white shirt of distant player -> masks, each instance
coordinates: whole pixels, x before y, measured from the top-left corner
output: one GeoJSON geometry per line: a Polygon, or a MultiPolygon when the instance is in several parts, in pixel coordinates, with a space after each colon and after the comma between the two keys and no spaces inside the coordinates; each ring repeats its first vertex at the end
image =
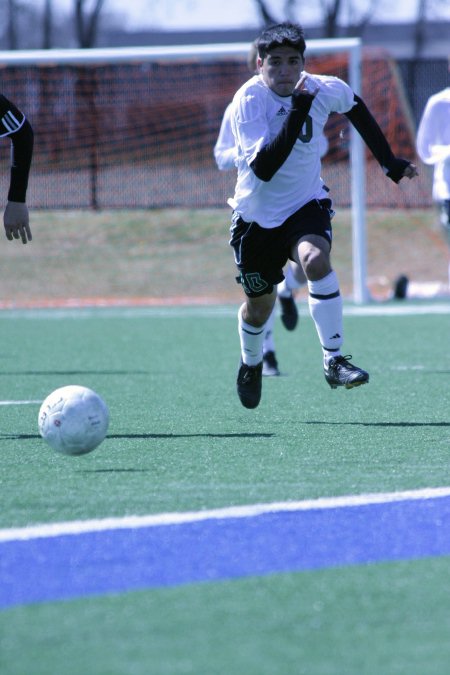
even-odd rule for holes
{"type": "Polygon", "coordinates": [[[321,147],[324,127],[330,114],[334,112],[343,113],[348,111],[354,106],[354,93],[346,83],[336,77],[307,74],[320,88],[314,100],[300,135],[286,160],[270,181],[264,182],[257,178],[249,166],[261,149],[276,137],[291,106],[291,96],[280,97],[267,86],[260,75],[254,76],[239,89],[232,102],[231,122],[237,148],[237,160],[238,177],[234,197],[228,200],[229,205],[247,222],[256,221],[261,227],[269,229],[279,226],[291,215],[309,201],[326,197],[328,193],[324,190],[321,175],[321,147]]]}
{"type": "Polygon", "coordinates": [[[417,134],[417,149],[419,156],[425,164],[434,165],[432,196],[437,201],[450,199],[450,86],[440,92],[430,97],[425,107],[419,126],[417,134]]]}

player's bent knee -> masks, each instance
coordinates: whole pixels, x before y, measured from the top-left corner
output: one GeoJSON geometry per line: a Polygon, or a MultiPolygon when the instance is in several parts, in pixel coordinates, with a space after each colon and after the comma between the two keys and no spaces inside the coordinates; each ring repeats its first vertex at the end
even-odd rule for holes
{"type": "Polygon", "coordinates": [[[315,280],[320,279],[327,275],[331,270],[329,258],[324,252],[317,249],[309,249],[302,258],[303,267],[307,278],[311,280],[315,280]]]}

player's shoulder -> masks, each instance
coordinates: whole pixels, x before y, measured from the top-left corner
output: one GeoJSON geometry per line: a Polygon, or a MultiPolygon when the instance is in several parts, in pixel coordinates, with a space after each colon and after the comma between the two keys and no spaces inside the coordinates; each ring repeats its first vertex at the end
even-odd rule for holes
{"type": "Polygon", "coordinates": [[[240,99],[246,97],[259,97],[265,94],[267,88],[260,77],[258,75],[254,75],[241,86],[237,91],[234,97],[235,100],[240,99]]]}
{"type": "Polygon", "coordinates": [[[3,93],[0,92],[0,105],[2,109],[17,109],[15,104],[3,93]]]}
{"type": "Polygon", "coordinates": [[[333,91],[340,91],[349,89],[349,85],[345,81],[340,78],[336,76],[330,75],[318,75],[314,74],[312,77],[315,79],[324,90],[333,91]]]}
{"type": "Polygon", "coordinates": [[[450,87],[448,87],[430,96],[428,100],[428,105],[436,105],[442,103],[450,103],[450,87]]]}
{"type": "Polygon", "coordinates": [[[241,86],[234,96],[232,104],[232,115],[237,114],[238,118],[244,118],[248,119],[258,115],[260,110],[266,106],[269,89],[257,75],[251,78],[241,86]]]}
{"type": "Polygon", "coordinates": [[[7,98],[4,94],[0,93],[0,120],[5,128],[11,132],[18,129],[22,124],[26,116],[18,109],[14,103],[7,98]]]}
{"type": "Polygon", "coordinates": [[[7,112],[10,108],[11,107],[11,103],[6,97],[4,94],[0,93],[0,115],[2,115],[7,112]]]}
{"type": "Polygon", "coordinates": [[[315,74],[310,76],[317,84],[319,88],[319,92],[317,96],[317,105],[323,107],[328,114],[332,112],[344,113],[350,109],[354,103],[354,93],[351,87],[344,81],[338,77],[330,75],[317,75],[315,74]]]}

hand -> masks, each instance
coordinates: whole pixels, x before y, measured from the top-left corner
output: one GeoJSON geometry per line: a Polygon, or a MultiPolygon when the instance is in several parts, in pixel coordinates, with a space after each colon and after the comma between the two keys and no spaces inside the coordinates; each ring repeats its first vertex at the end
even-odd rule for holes
{"type": "Polygon", "coordinates": [[[24,244],[32,240],[31,230],[29,224],[29,217],[28,208],[25,203],[19,202],[8,201],[4,213],[4,226],[7,239],[11,241],[14,239],[21,239],[24,244]]]}
{"type": "Polygon", "coordinates": [[[417,169],[417,168],[414,164],[410,163],[406,167],[403,173],[403,177],[408,177],[406,178],[411,179],[414,177],[419,175],[417,169]]]}
{"type": "Polygon", "coordinates": [[[320,90],[320,86],[317,81],[306,73],[302,72],[301,76],[294,89],[294,92],[311,94],[314,98],[320,90]]]}
{"type": "Polygon", "coordinates": [[[391,161],[389,168],[386,175],[392,180],[396,183],[399,183],[402,178],[406,177],[410,179],[418,175],[417,167],[413,164],[407,160],[400,158],[396,158],[391,161]]]}

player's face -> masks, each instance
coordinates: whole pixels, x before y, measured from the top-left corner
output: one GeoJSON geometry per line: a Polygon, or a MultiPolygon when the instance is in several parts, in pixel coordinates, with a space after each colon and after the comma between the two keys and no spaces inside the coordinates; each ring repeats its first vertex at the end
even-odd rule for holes
{"type": "Polygon", "coordinates": [[[258,66],[263,79],[269,88],[277,94],[281,96],[290,96],[294,90],[304,66],[304,61],[297,50],[288,46],[280,46],[270,51],[263,60],[258,59],[258,66]]]}

